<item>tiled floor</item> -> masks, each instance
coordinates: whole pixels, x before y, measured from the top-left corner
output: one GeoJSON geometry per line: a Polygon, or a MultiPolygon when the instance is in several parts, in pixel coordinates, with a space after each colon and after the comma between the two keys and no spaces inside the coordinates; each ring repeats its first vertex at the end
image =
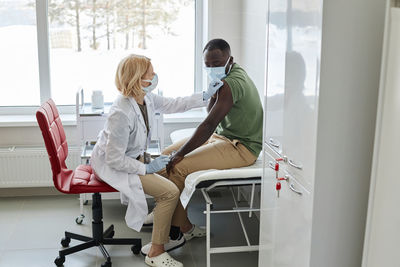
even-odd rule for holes
{"type": "MultiPolygon", "coordinates": [[[[74,220],[79,212],[79,202],[75,196],[61,196],[0,198],[0,267],[39,267],[56,266],[53,262],[61,247],[60,243],[64,230],[80,234],[91,235],[91,205],[85,206],[85,220],[83,225],[77,225],[74,220]]],[[[212,246],[221,246],[246,245],[245,240],[236,214],[212,215],[212,246]]],[[[105,228],[111,224],[115,225],[115,237],[141,237],[144,245],[151,240],[151,229],[143,229],[140,234],[128,228],[124,221],[125,207],[120,204],[118,200],[103,200],[103,211],[105,228]]],[[[205,238],[189,240],[183,247],[171,252],[171,256],[184,263],[185,267],[206,267],[205,246],[205,238]]],[[[258,260],[258,252],[246,252],[242,253],[219,254],[211,256],[211,267],[232,267],[237,266],[256,267],[258,260]]],[[[64,266],[83,267],[99,267],[105,261],[97,247],[67,256],[64,266]]],[[[112,259],[113,267],[138,266],[146,266],[143,256],[132,255],[129,246],[107,246],[112,259]]],[[[196,192],[189,206],[189,212],[191,220],[198,225],[205,225],[204,201],[200,193],[196,192]]],[[[233,206],[230,193],[227,189],[218,189],[213,195],[214,206],[218,209],[233,206]]],[[[255,215],[251,218],[244,217],[250,239],[253,244],[258,244],[258,227],[259,223],[255,215]]],[[[78,244],[78,241],[72,241],[71,245],[78,244]]]]}

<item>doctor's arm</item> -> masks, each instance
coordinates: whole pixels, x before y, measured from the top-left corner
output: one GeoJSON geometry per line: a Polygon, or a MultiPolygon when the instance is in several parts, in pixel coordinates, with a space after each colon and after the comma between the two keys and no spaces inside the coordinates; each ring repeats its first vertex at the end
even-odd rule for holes
{"type": "Polygon", "coordinates": [[[222,121],[225,116],[231,109],[233,105],[233,99],[230,87],[225,81],[224,84],[217,93],[217,97],[212,104],[210,100],[209,109],[210,107],[209,113],[205,120],[199,125],[194,133],[190,139],[172,156],[167,168],[168,174],[173,169],[175,165],[183,159],[185,155],[204,144],[210,137],[214,132],[218,124],[222,121]]]}
{"type": "Polygon", "coordinates": [[[151,94],[154,104],[155,111],[167,114],[170,113],[175,113],[184,112],[194,108],[203,107],[207,105],[207,101],[203,101],[203,93],[196,93],[190,96],[173,98],[160,96],[155,94],[151,94]]]}
{"type": "Polygon", "coordinates": [[[107,121],[107,126],[106,130],[108,134],[108,138],[107,143],[105,149],[105,160],[107,165],[116,170],[119,171],[141,175],[146,175],[146,169],[145,164],[135,159],[125,155],[128,146],[130,130],[128,124],[129,126],[129,120],[127,116],[123,112],[118,110],[113,110],[109,115],[107,121]]]}

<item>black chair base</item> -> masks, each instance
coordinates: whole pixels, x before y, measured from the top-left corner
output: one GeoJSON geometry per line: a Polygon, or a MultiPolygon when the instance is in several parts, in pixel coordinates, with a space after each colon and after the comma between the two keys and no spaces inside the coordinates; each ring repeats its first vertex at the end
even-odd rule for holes
{"type": "Polygon", "coordinates": [[[93,215],[92,228],[93,237],[89,237],[69,232],[65,232],[65,237],[61,241],[61,245],[64,247],[68,247],[72,239],[83,241],[84,243],[71,247],[59,251],[59,256],[55,259],[54,263],[58,266],[62,266],[65,261],[65,256],[96,246],[100,249],[105,259],[105,263],[100,266],[105,267],[111,267],[112,265],[110,256],[104,246],[105,245],[132,245],[131,250],[135,255],[139,254],[142,246],[140,238],[133,239],[127,238],[122,238],[114,239],[114,226],[112,225],[103,232],[102,212],[102,208],[101,197],[100,193],[94,193],[92,196],[93,201],[92,206],[93,215]]]}

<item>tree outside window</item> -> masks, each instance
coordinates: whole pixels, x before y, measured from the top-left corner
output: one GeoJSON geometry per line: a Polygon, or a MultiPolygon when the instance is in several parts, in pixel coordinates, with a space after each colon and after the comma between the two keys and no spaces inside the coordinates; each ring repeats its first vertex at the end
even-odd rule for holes
{"type": "Polygon", "coordinates": [[[112,101],[118,93],[114,85],[115,70],[119,61],[125,56],[132,53],[145,55],[151,58],[155,71],[159,73],[160,81],[159,86],[160,94],[171,96],[190,95],[194,90],[194,42],[195,20],[194,0],[89,0],[85,1],[75,0],[50,0],[49,5],[50,35],[51,47],[51,71],[52,93],[57,103],[64,104],[69,104],[73,103],[76,90],[80,87],[84,88],[88,100],[92,90],[100,90],[104,92],[106,101],[112,101]]]}

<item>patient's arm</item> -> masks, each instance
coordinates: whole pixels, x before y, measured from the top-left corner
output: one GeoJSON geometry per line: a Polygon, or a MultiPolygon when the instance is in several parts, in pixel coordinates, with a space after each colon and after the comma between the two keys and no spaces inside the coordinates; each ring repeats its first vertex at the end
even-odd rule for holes
{"type": "Polygon", "coordinates": [[[207,117],[205,119],[197,128],[192,136],[177,152],[171,159],[167,167],[167,172],[169,173],[177,163],[181,161],[185,155],[202,145],[208,140],[215,130],[217,126],[223,119],[233,106],[233,100],[230,87],[225,81],[224,84],[217,93],[217,97],[214,104],[210,103],[209,106],[212,105],[207,117]]]}
{"type": "MultiPolygon", "coordinates": [[[[212,96],[209,101],[207,108],[207,109],[208,114],[214,105],[216,101],[217,97],[212,96]]],[[[216,95],[219,93],[214,94],[216,95]]]]}
{"type": "Polygon", "coordinates": [[[224,82],[224,85],[219,89],[215,103],[212,107],[204,121],[199,125],[194,133],[190,139],[184,144],[178,152],[180,156],[184,156],[203,144],[208,140],[215,130],[217,126],[223,119],[233,106],[233,101],[232,97],[231,90],[228,84],[224,82]]]}

